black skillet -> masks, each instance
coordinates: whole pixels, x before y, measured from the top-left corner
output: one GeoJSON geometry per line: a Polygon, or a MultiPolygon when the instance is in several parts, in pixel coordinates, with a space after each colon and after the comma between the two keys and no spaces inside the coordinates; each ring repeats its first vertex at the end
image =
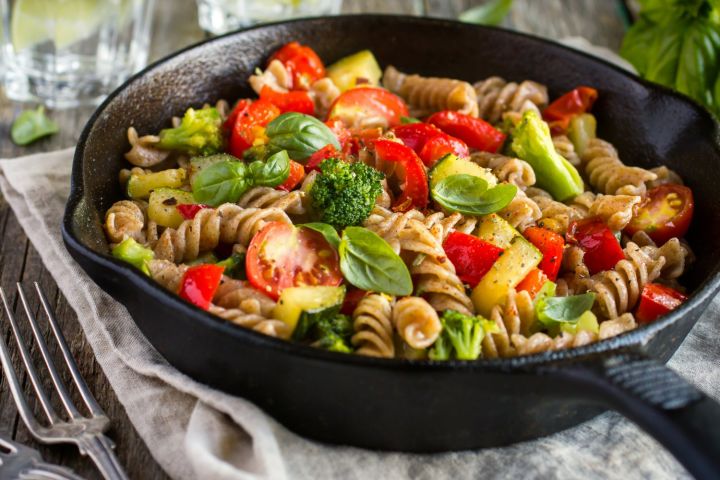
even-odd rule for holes
{"type": "Polygon", "coordinates": [[[433,452],[499,446],[547,435],[576,425],[612,407],[654,435],[698,478],[720,478],[720,406],[664,366],[708,305],[719,287],[720,253],[720,129],[709,113],[684,97],[641,80],[609,64],[546,41],[511,32],[434,19],[365,15],[293,21],[258,27],[211,40],[182,51],[147,68],[112,94],[90,119],[80,139],[74,159],[71,193],[63,223],[63,235],[69,252],[101,287],[126,306],[147,338],[173,366],[203,383],[250,399],[295,432],[319,441],[386,450],[433,452]],[[440,363],[374,359],[326,352],[270,338],[225,322],[181,301],[126,264],[112,259],[100,224],[107,208],[122,196],[116,174],[125,165],[126,127],[133,125],[142,133],[156,132],[188,107],[223,98],[231,100],[250,95],[246,78],[278,47],[293,39],[312,46],[327,63],[362,49],[372,49],[382,66],[392,64],[404,71],[475,80],[498,74],[510,80],[534,79],[548,85],[553,97],[579,85],[595,86],[601,95],[592,112],[598,117],[599,135],[614,142],[626,162],[648,167],[662,163],[679,172],[696,194],[695,220],[688,237],[698,259],[682,281],[693,292],[686,305],[650,325],[588,347],[511,359],[440,363]]]}

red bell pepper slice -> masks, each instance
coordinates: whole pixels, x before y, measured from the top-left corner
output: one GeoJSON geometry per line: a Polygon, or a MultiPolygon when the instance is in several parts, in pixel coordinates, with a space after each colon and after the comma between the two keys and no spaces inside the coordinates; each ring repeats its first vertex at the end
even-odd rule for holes
{"type": "Polygon", "coordinates": [[[364,296],[365,296],[369,293],[367,291],[353,287],[350,287],[347,292],[344,299],[340,312],[347,315],[352,315],[357,306],[364,296]]]}
{"type": "Polygon", "coordinates": [[[213,297],[219,286],[221,281],[224,268],[213,264],[200,264],[188,268],[185,273],[182,279],[179,291],[179,296],[193,304],[205,310],[209,308],[213,297]]]}
{"type": "Polygon", "coordinates": [[[546,274],[539,268],[535,268],[529,272],[526,276],[516,287],[516,291],[527,291],[532,298],[534,298],[542,288],[545,283],[549,280],[546,274]]]}
{"type": "Polygon", "coordinates": [[[187,220],[193,219],[198,212],[202,209],[208,208],[212,208],[211,206],[202,204],[180,204],[175,207],[181,215],[187,220]]]}
{"type": "Polygon", "coordinates": [[[643,286],[640,301],[635,314],[636,320],[640,323],[648,323],[654,321],[659,317],[675,309],[687,300],[687,296],[672,288],[659,284],[649,283],[643,286]]]}
{"type": "Polygon", "coordinates": [[[453,231],[448,236],[443,244],[443,248],[448,258],[455,267],[457,275],[463,282],[468,284],[472,287],[476,286],[485,274],[490,270],[492,266],[502,253],[503,249],[474,236],[459,232],[453,231]]]}
{"type": "Polygon", "coordinates": [[[621,260],[625,258],[621,245],[613,233],[606,224],[599,219],[595,218],[590,218],[572,222],[568,230],[568,241],[577,244],[584,252],[584,262],[588,268],[591,274],[606,270],[610,270],[621,260]]]}
{"type": "Polygon", "coordinates": [[[307,90],[314,81],[326,76],[324,65],[322,61],[314,50],[308,46],[304,46],[297,42],[293,41],[286,44],[273,54],[268,61],[269,64],[272,60],[278,59],[288,69],[292,76],[294,89],[300,89],[307,90]]]}
{"type": "Polygon", "coordinates": [[[395,126],[392,130],[395,135],[402,140],[405,145],[413,149],[418,155],[426,166],[430,167],[440,158],[450,153],[457,155],[459,157],[469,157],[469,150],[466,144],[461,140],[445,133],[433,125],[425,123],[414,123],[410,124],[395,126]]]}
{"type": "Polygon", "coordinates": [[[564,238],[560,235],[550,230],[538,227],[529,227],[523,231],[523,235],[542,253],[543,257],[538,267],[547,277],[550,281],[555,281],[562,263],[563,251],[565,244],[564,238]]]}
{"type": "Polygon", "coordinates": [[[396,171],[402,184],[402,193],[398,198],[392,210],[399,211],[407,211],[414,208],[423,210],[427,205],[429,197],[429,190],[427,176],[423,163],[412,149],[395,141],[383,139],[372,140],[372,145],[378,158],[382,161],[399,163],[402,168],[396,171]]]}
{"type": "Polygon", "coordinates": [[[495,153],[503,144],[506,138],[505,134],[484,120],[454,111],[448,110],[435,113],[428,118],[426,122],[436,126],[444,132],[463,141],[468,147],[479,150],[495,153]]]}
{"type": "Polygon", "coordinates": [[[252,99],[240,99],[235,105],[224,122],[223,126],[226,131],[231,131],[235,124],[236,120],[240,114],[246,111],[252,102],[252,99]]]}
{"type": "Polygon", "coordinates": [[[276,187],[276,189],[286,191],[291,191],[302,181],[305,176],[305,169],[302,164],[292,160],[290,160],[289,173],[286,181],[282,184],[276,187]]]}
{"type": "Polygon", "coordinates": [[[286,92],[277,92],[265,84],[260,93],[260,99],[268,101],[279,108],[281,113],[292,112],[297,112],[309,115],[313,115],[314,111],[314,102],[306,91],[302,90],[298,90],[286,92]]]}
{"type": "Polygon", "coordinates": [[[305,170],[309,171],[318,170],[319,172],[319,167],[320,163],[326,159],[331,158],[342,158],[343,156],[332,144],[328,144],[315,152],[307,159],[305,166],[305,170]]]}
{"type": "Polygon", "coordinates": [[[561,96],[551,103],[543,112],[543,119],[549,123],[553,134],[560,134],[566,132],[572,118],[577,115],[584,113],[590,110],[595,101],[598,97],[598,91],[590,87],[581,86],[561,96]]]}
{"type": "Polygon", "coordinates": [[[253,145],[257,135],[257,127],[264,127],[274,119],[281,113],[279,108],[266,100],[258,99],[248,105],[246,109],[238,111],[231,133],[229,145],[228,149],[229,153],[241,159],[245,150],[253,145]]]}

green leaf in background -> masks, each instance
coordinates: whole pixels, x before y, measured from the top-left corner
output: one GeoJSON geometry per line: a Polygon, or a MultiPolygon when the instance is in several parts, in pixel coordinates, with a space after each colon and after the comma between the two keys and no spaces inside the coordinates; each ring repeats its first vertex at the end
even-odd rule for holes
{"type": "Polygon", "coordinates": [[[298,227],[303,227],[308,228],[322,234],[325,239],[331,246],[337,250],[340,244],[340,238],[335,228],[328,224],[320,222],[314,222],[298,225],[298,227]]]}
{"type": "Polygon", "coordinates": [[[59,130],[59,126],[45,115],[43,106],[39,106],[36,110],[25,110],[14,121],[11,128],[11,137],[14,143],[20,146],[27,145],[43,137],[57,133],[59,130]]]}
{"type": "Polygon", "coordinates": [[[508,14],[513,4],[513,0],[492,0],[484,4],[474,7],[462,12],[459,16],[459,20],[469,23],[494,26],[500,24],[508,14]]]}

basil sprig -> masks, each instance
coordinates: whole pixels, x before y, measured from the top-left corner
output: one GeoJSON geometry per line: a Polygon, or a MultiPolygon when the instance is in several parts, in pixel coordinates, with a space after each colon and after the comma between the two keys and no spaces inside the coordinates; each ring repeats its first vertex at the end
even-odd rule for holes
{"type": "Polygon", "coordinates": [[[361,289],[400,296],[411,294],[413,289],[412,281],[408,268],[402,260],[392,249],[388,243],[376,234],[362,227],[346,227],[343,233],[339,248],[340,268],[346,280],[353,285],[361,289]]]}
{"type": "Polygon", "coordinates": [[[263,186],[274,187],[283,183],[289,175],[289,157],[286,151],[281,151],[272,155],[265,161],[258,160],[248,164],[238,161],[225,160],[215,163],[200,171],[193,182],[192,187],[194,199],[199,203],[215,206],[229,202],[237,202],[242,195],[250,188],[256,186],[263,186]]]}
{"type": "Polygon", "coordinates": [[[580,295],[561,297],[551,297],[541,298],[537,303],[535,307],[538,320],[543,324],[547,326],[551,326],[557,323],[573,323],[577,322],[581,315],[592,308],[595,300],[595,293],[588,292],[580,295]]]}
{"type": "Polygon", "coordinates": [[[29,144],[41,138],[59,132],[59,126],[45,115],[43,106],[39,106],[36,110],[25,110],[16,118],[11,127],[11,137],[14,143],[21,146],[29,144]]]}
{"type": "Polygon", "coordinates": [[[328,224],[320,222],[313,222],[299,225],[297,226],[308,228],[322,234],[325,239],[333,248],[338,249],[340,244],[340,238],[335,228],[328,224]]]}
{"type": "Polygon", "coordinates": [[[329,144],[340,150],[340,145],[335,135],[323,122],[312,116],[294,112],[289,112],[279,116],[267,125],[265,133],[269,139],[268,147],[273,151],[286,150],[290,158],[298,161],[305,160],[317,151],[329,144]]]}
{"type": "Polygon", "coordinates": [[[507,206],[517,193],[517,186],[510,184],[501,184],[489,189],[486,181],[479,177],[466,174],[456,174],[444,178],[433,187],[432,196],[435,201],[448,210],[478,216],[493,213],[507,206]]]}

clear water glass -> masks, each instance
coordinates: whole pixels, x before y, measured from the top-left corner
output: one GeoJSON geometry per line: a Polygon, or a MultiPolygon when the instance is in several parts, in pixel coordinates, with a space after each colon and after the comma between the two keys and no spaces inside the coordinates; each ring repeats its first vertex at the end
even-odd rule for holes
{"type": "Polygon", "coordinates": [[[197,0],[198,6],[198,16],[200,27],[210,34],[217,35],[255,24],[301,17],[317,16],[339,14],[342,4],[342,0],[197,0]]]}
{"type": "Polygon", "coordinates": [[[0,43],[4,75],[3,82],[7,97],[20,101],[37,101],[54,108],[64,108],[98,103],[130,75],[147,64],[154,0],[0,0],[0,43]]]}

